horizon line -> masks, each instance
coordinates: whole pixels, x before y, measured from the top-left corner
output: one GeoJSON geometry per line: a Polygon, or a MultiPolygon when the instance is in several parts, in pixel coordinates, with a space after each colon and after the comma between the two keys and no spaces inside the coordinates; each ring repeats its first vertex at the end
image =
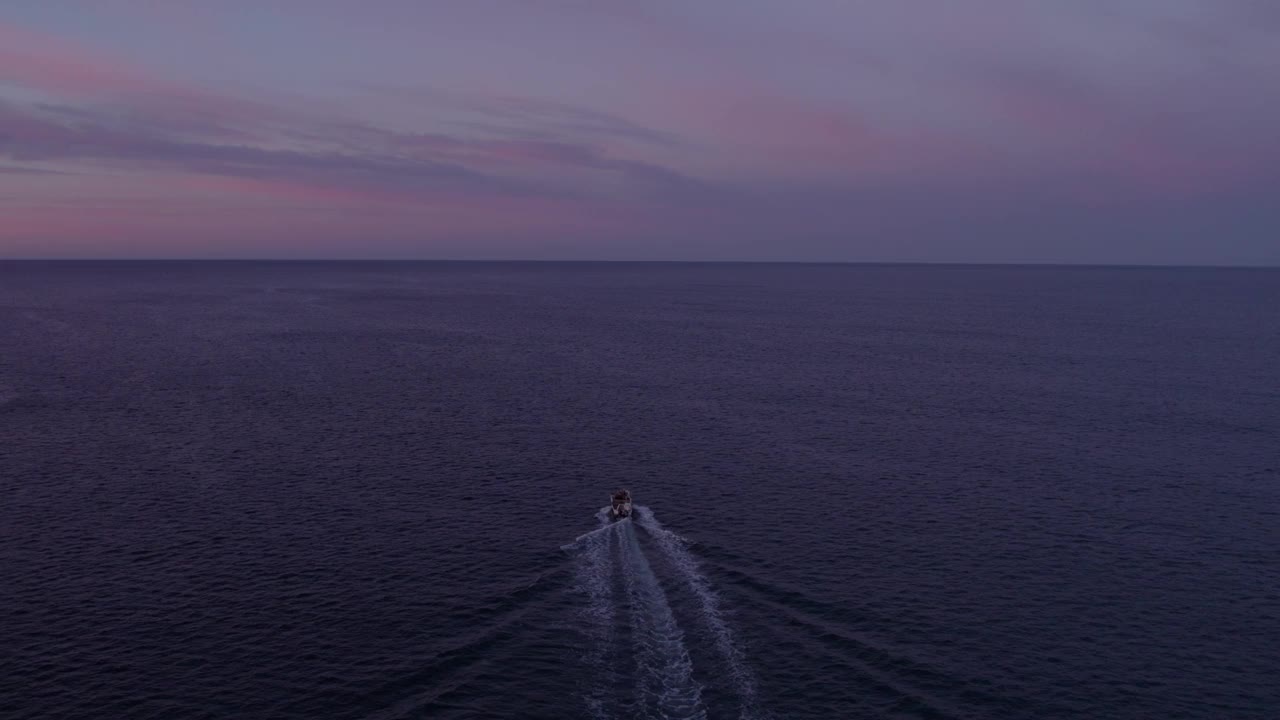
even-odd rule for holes
{"type": "Polygon", "coordinates": [[[77,258],[55,257],[0,257],[0,263],[277,263],[379,263],[534,264],[699,265],[854,265],[877,266],[990,267],[1049,267],[1143,269],[1214,269],[1273,270],[1280,269],[1280,264],[1163,263],[1056,261],[958,261],[866,260],[748,260],[610,259],[462,258],[420,258],[386,257],[349,258],[335,257],[300,258],[252,257],[93,257],[77,258]]]}

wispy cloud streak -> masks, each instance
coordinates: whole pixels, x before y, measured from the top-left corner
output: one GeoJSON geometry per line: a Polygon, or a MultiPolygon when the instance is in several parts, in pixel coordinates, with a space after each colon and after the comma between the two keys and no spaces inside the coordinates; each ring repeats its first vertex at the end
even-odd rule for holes
{"type": "MultiPolygon", "coordinates": [[[[1084,247],[1093,259],[1122,256],[1127,237],[1175,237],[1204,256],[1275,257],[1267,241],[1279,232],[1269,199],[1280,180],[1280,94],[1273,77],[1280,64],[1280,10],[1267,0],[1213,0],[1053,3],[989,0],[960,4],[938,0],[773,3],[657,0],[645,4],[494,0],[468,4],[380,2],[376,10],[341,2],[164,4],[125,0],[94,4],[72,1],[0,10],[0,254],[33,236],[49,242],[115,227],[115,237],[239,238],[257,227],[275,243],[295,235],[375,238],[400,252],[472,237],[492,253],[645,256],[892,258],[1063,258],[1084,247]],[[200,232],[179,233],[183,219],[200,216],[200,232]]],[[[1157,242],[1141,249],[1158,260],[1157,242]]]]}

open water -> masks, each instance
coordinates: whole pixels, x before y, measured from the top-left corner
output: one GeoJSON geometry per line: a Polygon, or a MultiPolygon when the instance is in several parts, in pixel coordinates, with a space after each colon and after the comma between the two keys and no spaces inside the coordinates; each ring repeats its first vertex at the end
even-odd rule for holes
{"type": "Polygon", "coordinates": [[[0,718],[351,718],[1274,718],[1280,716],[1280,272],[1268,270],[922,266],[413,263],[0,263],[0,718]],[[640,508],[634,518],[611,525],[598,513],[616,487],[630,487],[640,508]]]}

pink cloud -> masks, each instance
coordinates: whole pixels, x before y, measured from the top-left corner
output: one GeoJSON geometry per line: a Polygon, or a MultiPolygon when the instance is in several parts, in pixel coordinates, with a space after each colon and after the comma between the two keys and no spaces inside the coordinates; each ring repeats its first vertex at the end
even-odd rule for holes
{"type": "Polygon", "coordinates": [[[65,207],[38,205],[6,209],[0,228],[0,245],[5,255],[25,257],[93,255],[103,253],[146,256],[249,256],[303,254],[319,250],[322,254],[374,254],[391,251],[405,255],[467,257],[469,242],[502,237],[517,254],[520,238],[588,237],[605,238],[640,232],[653,225],[640,209],[616,204],[589,203],[557,198],[482,198],[445,194],[417,204],[341,203],[312,204],[318,198],[308,190],[296,197],[273,192],[274,203],[229,205],[227,195],[253,191],[251,186],[208,184],[202,182],[182,183],[155,193],[168,199],[151,205],[82,203],[71,213],[65,207]],[[303,201],[300,205],[278,203],[296,199],[303,201]]]}
{"type": "Polygon", "coordinates": [[[1187,118],[1221,115],[1208,96],[1175,87],[1162,94],[1159,106],[1122,88],[1108,88],[1086,83],[1062,73],[1021,71],[994,75],[989,84],[992,110],[1011,127],[1010,144],[1033,156],[1042,175],[1083,176],[1091,183],[1102,177],[1128,185],[1129,189],[1143,194],[1210,195],[1254,182],[1276,171],[1278,156],[1274,150],[1238,142],[1233,134],[1200,129],[1187,118]]]}
{"type": "Polygon", "coordinates": [[[177,188],[210,198],[251,199],[260,201],[265,199],[297,202],[309,207],[323,207],[366,208],[415,202],[414,197],[392,192],[381,192],[287,180],[254,178],[218,175],[185,174],[175,177],[172,181],[177,188]]]}
{"type": "Polygon", "coordinates": [[[115,93],[140,93],[153,91],[164,85],[148,72],[112,57],[43,33],[0,21],[0,81],[35,90],[81,96],[94,96],[115,93]]]}
{"type": "Polygon", "coordinates": [[[698,143],[699,151],[690,155],[689,161],[711,173],[734,181],[798,183],[842,183],[964,182],[976,177],[1006,177],[1007,157],[997,155],[987,146],[959,133],[881,121],[848,105],[731,88],[705,87],[664,88],[651,102],[698,143]]]}
{"type": "Polygon", "coordinates": [[[287,123],[298,120],[298,113],[269,104],[241,98],[235,98],[181,85],[111,54],[54,36],[0,21],[0,87],[5,83],[76,102],[92,102],[123,118],[146,122],[180,124],[205,134],[217,132],[244,140],[255,137],[245,132],[248,125],[270,122],[287,123]]]}

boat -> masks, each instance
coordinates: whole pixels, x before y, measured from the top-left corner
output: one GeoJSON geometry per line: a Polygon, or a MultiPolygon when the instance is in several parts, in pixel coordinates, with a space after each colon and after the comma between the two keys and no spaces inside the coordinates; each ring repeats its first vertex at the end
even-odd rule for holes
{"type": "Polygon", "coordinates": [[[632,499],[628,490],[621,489],[612,494],[609,515],[612,520],[619,520],[629,517],[632,512],[632,499]]]}

